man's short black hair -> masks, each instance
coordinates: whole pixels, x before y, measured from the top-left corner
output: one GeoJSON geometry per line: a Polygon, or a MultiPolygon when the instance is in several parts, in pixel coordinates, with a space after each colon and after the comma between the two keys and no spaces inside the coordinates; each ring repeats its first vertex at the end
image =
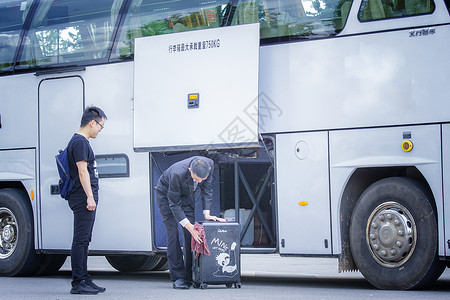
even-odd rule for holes
{"type": "Polygon", "coordinates": [[[101,122],[103,117],[106,121],[107,117],[106,114],[100,108],[93,106],[91,106],[86,108],[83,114],[80,127],[83,127],[93,120],[96,120],[97,122],[101,122]]]}
{"type": "Polygon", "coordinates": [[[197,158],[192,161],[190,165],[191,170],[194,174],[200,178],[205,178],[209,175],[211,168],[208,162],[205,160],[201,158],[197,158]]]}

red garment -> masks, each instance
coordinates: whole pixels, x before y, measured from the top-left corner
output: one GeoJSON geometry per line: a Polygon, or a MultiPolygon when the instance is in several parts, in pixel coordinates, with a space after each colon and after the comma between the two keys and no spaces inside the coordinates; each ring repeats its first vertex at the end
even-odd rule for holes
{"type": "Polygon", "coordinates": [[[193,239],[195,238],[191,237],[191,246],[192,250],[196,252],[196,258],[198,258],[199,254],[203,254],[210,255],[209,247],[208,246],[206,240],[205,232],[204,227],[200,224],[196,222],[194,225],[194,229],[198,231],[202,240],[202,243],[198,243],[193,239]]]}

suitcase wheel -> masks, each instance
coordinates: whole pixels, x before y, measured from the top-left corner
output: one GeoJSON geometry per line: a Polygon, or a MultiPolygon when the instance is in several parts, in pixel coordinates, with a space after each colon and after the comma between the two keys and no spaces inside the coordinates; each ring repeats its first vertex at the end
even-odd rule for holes
{"type": "Polygon", "coordinates": [[[226,286],[227,288],[231,288],[232,287],[232,283],[227,283],[226,286]]]}
{"type": "Polygon", "coordinates": [[[241,288],[241,283],[235,283],[234,287],[235,285],[235,288],[241,288]]]}
{"type": "Polygon", "coordinates": [[[201,289],[207,289],[208,285],[204,283],[203,282],[200,286],[201,289]]]}

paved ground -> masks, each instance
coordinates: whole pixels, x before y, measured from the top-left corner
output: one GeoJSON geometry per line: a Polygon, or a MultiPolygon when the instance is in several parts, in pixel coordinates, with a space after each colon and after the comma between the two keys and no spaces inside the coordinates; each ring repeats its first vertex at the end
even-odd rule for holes
{"type": "Polygon", "coordinates": [[[281,257],[276,254],[265,255],[253,254],[241,256],[242,268],[241,276],[242,288],[227,288],[223,285],[208,285],[208,289],[173,290],[167,271],[151,272],[143,272],[124,274],[117,271],[111,267],[104,257],[89,257],[89,271],[96,283],[107,288],[107,292],[93,296],[73,295],[69,294],[71,278],[70,264],[69,259],[58,274],[51,276],[21,277],[0,277],[0,299],[16,300],[67,300],[95,298],[108,300],[161,299],[224,299],[229,300],[240,299],[305,299],[309,300],[338,299],[349,300],[372,299],[420,300],[450,300],[450,273],[448,268],[439,280],[428,289],[416,291],[401,291],[379,290],[370,285],[358,272],[337,273],[337,259],[321,258],[281,257]]]}
{"type": "MultiPolygon", "coordinates": [[[[277,254],[243,254],[241,257],[241,277],[278,277],[282,278],[291,277],[331,278],[364,278],[359,272],[350,272],[338,273],[338,263],[337,259],[329,258],[315,258],[293,257],[282,257],[277,254]]],[[[109,264],[103,256],[90,256],[88,263],[88,267],[90,271],[116,271],[109,264]]],[[[68,259],[61,269],[63,271],[70,271],[70,259],[68,259]]]]}

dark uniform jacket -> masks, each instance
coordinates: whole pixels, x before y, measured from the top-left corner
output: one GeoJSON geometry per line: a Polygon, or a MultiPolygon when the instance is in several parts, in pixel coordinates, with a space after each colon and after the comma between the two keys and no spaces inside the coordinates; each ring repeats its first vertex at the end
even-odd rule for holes
{"type": "Polygon", "coordinates": [[[194,156],[175,163],[163,172],[156,186],[159,191],[166,193],[170,208],[177,222],[183,220],[186,216],[185,212],[195,212],[195,201],[193,196],[194,192],[194,181],[188,168],[189,168],[192,161],[198,158],[201,158],[207,161],[211,167],[209,176],[196,187],[201,189],[202,205],[202,210],[209,210],[212,202],[212,180],[214,169],[214,162],[208,158],[200,156],[194,156]]]}

